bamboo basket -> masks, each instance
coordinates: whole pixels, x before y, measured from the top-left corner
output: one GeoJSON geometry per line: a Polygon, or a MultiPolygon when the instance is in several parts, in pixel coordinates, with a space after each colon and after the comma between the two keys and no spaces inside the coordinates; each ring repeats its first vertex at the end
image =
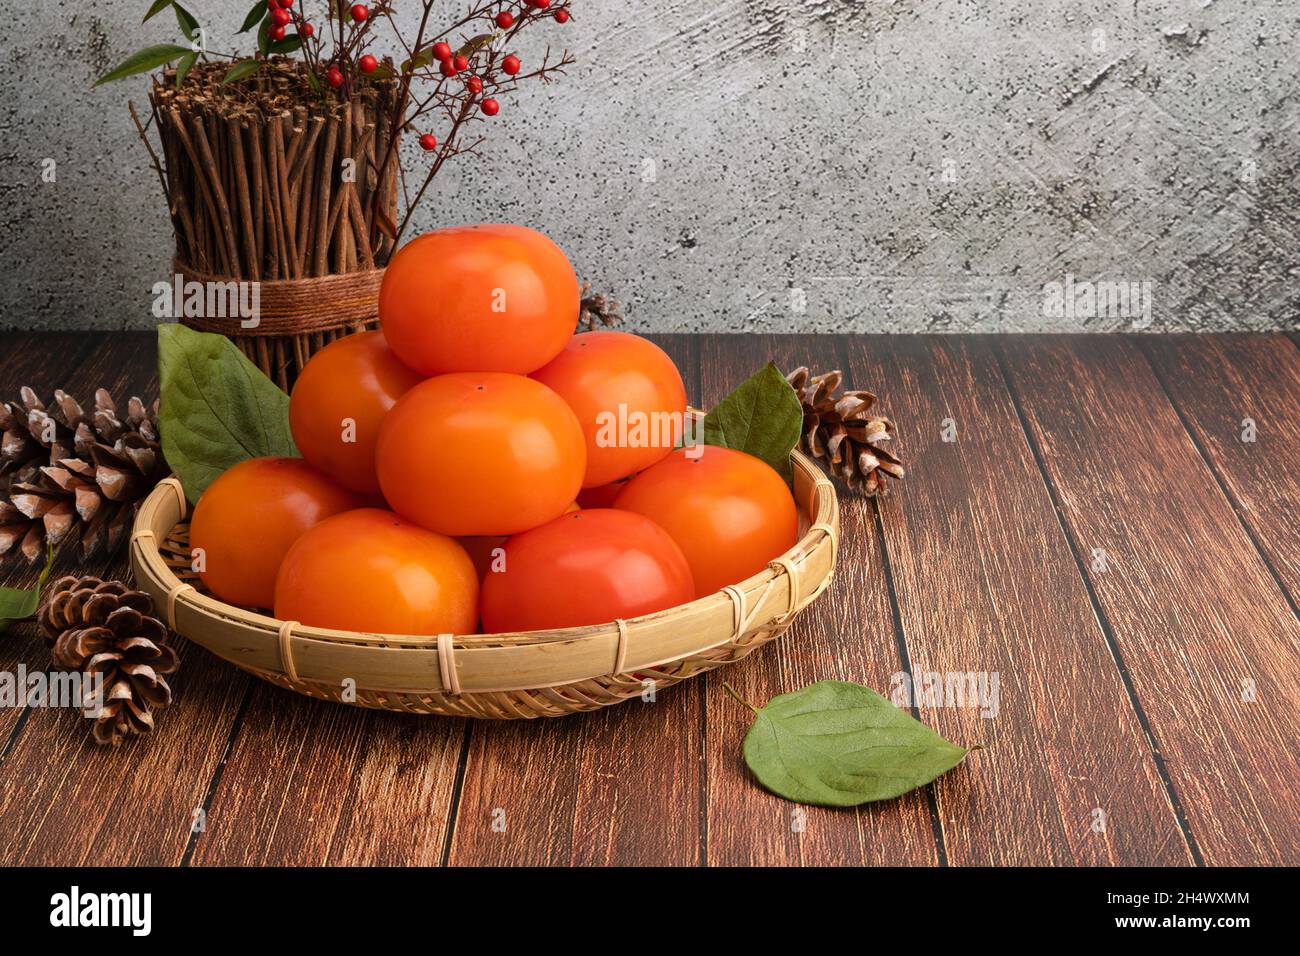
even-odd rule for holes
{"type": "Polygon", "coordinates": [[[177,315],[179,321],[198,330],[226,334],[267,376],[287,391],[311,355],[339,337],[377,325],[377,299],[384,268],[394,249],[398,189],[397,146],[401,130],[392,128],[396,81],[374,81],[347,103],[327,105],[302,96],[307,87],[302,63],[275,57],[249,79],[222,84],[227,63],[198,64],[178,90],[172,68],[150,89],[150,108],[162,151],[159,157],[140,128],[166,193],[176,239],[173,271],[184,283],[218,284],[242,281],[258,283],[260,323],[253,329],[242,328],[238,317],[177,315]]]}
{"type": "Polygon", "coordinates": [[[201,582],[190,570],[185,493],[176,478],[165,479],[139,507],[129,554],[137,587],[150,594],[171,629],[248,672],[277,685],[315,698],[401,712],[500,719],[562,716],[615,704],[739,660],[785,631],[798,613],[829,586],[836,562],[839,531],[838,503],[833,485],[810,459],[796,451],[792,457],[802,536],[794,548],[749,579],[691,603],[646,616],[594,626],[528,633],[418,636],[380,635],[309,627],[225,604],[201,590],[201,582]]]}

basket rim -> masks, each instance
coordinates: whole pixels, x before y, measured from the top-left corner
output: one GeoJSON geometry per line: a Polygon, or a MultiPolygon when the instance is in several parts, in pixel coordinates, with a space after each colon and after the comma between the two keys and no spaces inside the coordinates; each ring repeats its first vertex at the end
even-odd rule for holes
{"type": "MultiPolygon", "coordinates": [[[[802,452],[795,450],[791,458],[813,482],[817,513],[808,530],[791,548],[768,564],[763,570],[733,585],[745,591],[761,588],[782,572],[776,565],[783,559],[792,561],[804,556],[823,539],[814,537],[817,525],[830,524],[839,504],[833,484],[802,452]]],[[[615,620],[598,624],[525,632],[451,634],[458,647],[515,643],[514,638],[526,638],[516,643],[539,644],[562,644],[603,634],[616,625],[615,620]]],[[[402,635],[332,629],[294,622],[293,636],[343,645],[428,648],[437,646],[439,635],[402,635]]],[[[175,602],[197,604],[239,623],[258,625],[275,634],[286,622],[267,614],[238,607],[197,590],[179,579],[165,562],[159,575],[170,590],[176,590],[175,602]]],[[[137,545],[143,548],[145,539],[154,542],[148,554],[161,557],[156,535],[147,524],[147,517],[154,512],[146,507],[165,497],[184,502],[177,524],[185,520],[189,507],[179,480],[169,476],[148,495],[138,511],[131,536],[132,559],[137,545]]],[[[704,607],[714,603],[725,593],[721,590],[686,603],[624,620],[629,625],[660,621],[685,609],[704,607]]],[[[167,613],[169,627],[175,621],[174,613],[167,613]]]]}

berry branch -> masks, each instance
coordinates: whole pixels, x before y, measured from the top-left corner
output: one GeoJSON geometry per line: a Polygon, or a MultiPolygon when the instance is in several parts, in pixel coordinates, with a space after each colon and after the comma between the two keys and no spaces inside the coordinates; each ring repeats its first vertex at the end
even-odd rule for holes
{"type": "Polygon", "coordinates": [[[463,146],[458,140],[468,127],[500,114],[503,101],[529,80],[548,82],[576,61],[567,50],[554,60],[548,46],[539,66],[529,70],[513,48],[517,35],[545,21],[563,25],[571,19],[570,0],[471,0],[467,11],[443,30],[432,25],[435,0],[421,0],[421,16],[412,42],[398,27],[393,13],[395,0],[348,4],[345,0],[324,0],[324,29],[317,29],[320,13],[310,14],[294,0],[257,0],[244,19],[240,34],[255,31],[255,54],[246,58],[208,51],[198,19],[176,0],[153,0],[145,17],[146,21],[170,8],[189,44],[160,44],[135,53],[97,81],[103,83],[168,67],[175,68],[154,82],[181,88],[191,70],[200,62],[229,61],[221,84],[246,88],[250,99],[266,87],[248,85],[270,65],[297,57],[302,88],[292,92],[302,101],[328,107],[348,104],[376,83],[395,83],[395,95],[385,98],[388,135],[380,149],[365,154],[366,172],[383,182],[395,167],[406,202],[400,221],[395,223],[384,208],[385,193],[374,189],[366,198],[363,214],[370,229],[370,245],[378,247],[381,233],[396,246],[434,177],[449,159],[476,152],[485,136],[463,146]],[[400,133],[414,134],[421,149],[430,156],[428,168],[413,172],[414,196],[407,188],[408,177],[399,152],[400,133]],[[392,37],[399,62],[381,50],[379,28],[392,37]]]}

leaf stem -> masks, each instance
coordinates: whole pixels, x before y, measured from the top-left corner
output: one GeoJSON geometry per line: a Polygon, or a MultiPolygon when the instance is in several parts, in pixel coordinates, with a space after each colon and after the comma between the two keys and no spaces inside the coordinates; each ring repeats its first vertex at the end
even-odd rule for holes
{"type": "Polygon", "coordinates": [[[722,685],[729,695],[738,702],[751,710],[755,715],[759,714],[759,709],[744,698],[739,693],[730,683],[723,681],[722,685]]]}

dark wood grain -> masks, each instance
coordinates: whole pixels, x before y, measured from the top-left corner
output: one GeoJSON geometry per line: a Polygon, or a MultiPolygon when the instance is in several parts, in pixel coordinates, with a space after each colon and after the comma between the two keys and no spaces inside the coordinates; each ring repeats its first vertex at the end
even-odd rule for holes
{"type": "Polygon", "coordinates": [[[1300,346],[1283,334],[1270,335],[1152,336],[1139,341],[1203,455],[1207,458],[1233,506],[1295,608],[1300,599],[1300,346]],[[1253,441],[1245,441],[1247,419],[1254,425],[1253,441]]]}
{"type": "MultiPolygon", "coordinates": [[[[838,572],[832,587],[804,612],[785,635],[733,666],[705,675],[708,787],[708,862],[713,865],[834,865],[838,864],[931,865],[939,861],[939,852],[926,793],[918,791],[885,803],[844,810],[796,806],[761,789],[744,764],[741,747],[754,716],[723,692],[724,679],[755,705],[820,679],[859,681],[888,695],[891,676],[902,670],[891,605],[871,503],[844,496],[838,572]]],[[[701,339],[704,404],[710,406],[770,360],[786,371],[802,364],[822,370],[839,364],[835,338],[814,336],[713,336],[701,339]]]]}
{"type": "MultiPolygon", "coordinates": [[[[1297,863],[1295,737],[1300,626],[1292,610],[1300,568],[1296,494],[1300,343],[1279,335],[1180,339],[905,337],[659,336],[685,370],[692,400],[710,404],[764,362],[846,367],[852,382],[874,388],[897,420],[908,479],[883,503],[842,497],[843,545],[835,584],[783,638],[736,666],[661,692],[656,700],[558,720],[472,724],[326,705],[264,685],[182,639],[175,697],[154,735],[111,752],[90,744],[86,722],[70,711],[0,709],[0,863],[497,863],[600,864],[861,863],[1297,863]],[[765,793],[748,774],[739,751],[751,717],[720,689],[725,678],[755,703],[821,678],[854,679],[885,692],[908,665],[915,671],[998,671],[999,715],[981,720],[974,708],[920,707],[919,716],[953,741],[989,745],[926,791],[855,811],[803,810],[765,793]],[[1237,440],[1245,416],[1259,426],[1255,445],[1237,440]],[[955,419],[958,441],[940,441],[943,418],[955,419]],[[1105,550],[1109,571],[1092,570],[1092,548],[1105,550]],[[191,833],[194,810],[206,805],[205,831],[191,833]],[[1108,815],[1104,834],[1092,829],[1097,807],[1108,815]]],[[[103,383],[119,398],[156,389],[152,333],[89,335],[0,333],[0,387],[7,398],[29,383],[44,397],[63,386],[84,402],[103,383]]],[[[30,624],[0,637],[0,670],[46,666],[48,652],[30,624]]],[[[0,565],[0,584],[31,583],[34,569],[0,565]]],[[[83,571],[124,575],[123,561],[83,571]]]]}
{"type": "MultiPolygon", "coordinates": [[[[451,864],[596,864],[693,865],[700,861],[702,800],[701,681],[696,679],[657,693],[653,702],[635,700],[595,713],[557,719],[473,724],[450,856],[451,864]]],[[[691,399],[698,394],[698,357],[695,337],[678,335],[653,337],[679,364],[691,399]]]]}
{"type": "MultiPolygon", "coordinates": [[[[175,702],[159,716],[157,734],[114,750],[99,748],[89,739],[89,726],[76,710],[31,709],[4,757],[0,779],[0,862],[32,864],[176,864],[182,860],[195,816],[223,752],[248,679],[203,650],[178,639],[182,665],[172,681],[175,702]]],[[[153,336],[148,333],[39,341],[32,352],[42,363],[42,380],[49,389],[58,384],[84,404],[92,401],[95,387],[106,386],[121,404],[131,394],[152,397],[156,392],[153,336]]],[[[48,668],[49,654],[31,626],[0,644],[0,667],[11,667],[20,659],[30,668],[48,668]]],[[[72,553],[63,553],[60,570],[126,577],[125,558],[76,569],[72,553]]]]}
{"type": "Polygon", "coordinates": [[[988,746],[934,785],[948,858],[952,864],[1186,864],[1192,860],[1138,719],[1117,670],[988,341],[973,337],[852,337],[847,342],[847,367],[854,386],[874,390],[898,423],[898,444],[910,472],[899,490],[879,504],[905,640],[914,675],[975,672],[999,675],[996,717],[983,718],[980,707],[943,697],[942,706],[920,706],[921,718],[958,744],[988,746]]]}
{"type": "Polygon", "coordinates": [[[310,700],[258,681],[210,803],[206,832],[198,835],[190,861],[195,865],[438,865],[443,855],[456,767],[460,758],[463,720],[424,718],[341,706],[310,700]]]}
{"type": "Polygon", "coordinates": [[[1295,745],[1300,706],[1295,666],[1300,653],[1300,625],[1135,343],[1120,337],[1014,339],[1001,345],[1019,402],[1056,492],[1056,498],[1114,641],[1117,655],[1139,697],[1199,850],[1208,864],[1300,863],[1295,786],[1300,774],[1295,745]]]}

